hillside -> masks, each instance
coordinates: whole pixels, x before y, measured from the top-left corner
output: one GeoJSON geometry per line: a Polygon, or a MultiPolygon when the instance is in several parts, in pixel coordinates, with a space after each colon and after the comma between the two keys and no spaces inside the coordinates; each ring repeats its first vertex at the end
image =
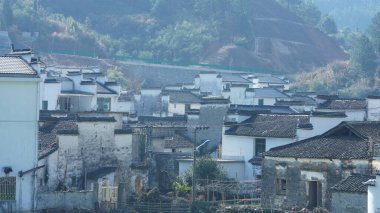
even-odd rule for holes
{"type": "MultiPolygon", "coordinates": [[[[35,30],[40,32],[39,38],[30,45],[40,51],[47,53],[70,53],[89,56],[95,56],[111,58],[116,57],[148,58],[157,61],[179,61],[187,64],[204,63],[238,67],[250,67],[281,70],[291,73],[299,71],[308,71],[316,67],[323,66],[335,60],[346,59],[346,56],[334,41],[317,29],[305,23],[298,17],[281,6],[273,0],[141,0],[137,1],[131,0],[72,0],[59,1],[51,0],[40,0],[39,5],[35,6],[38,16],[31,17],[34,22],[35,30]]],[[[30,25],[19,21],[14,24],[19,27],[12,31],[13,37],[16,41],[21,31],[27,31],[30,25]]],[[[16,0],[15,2],[25,8],[25,2],[33,2],[30,0],[24,1],[16,0]]]]}

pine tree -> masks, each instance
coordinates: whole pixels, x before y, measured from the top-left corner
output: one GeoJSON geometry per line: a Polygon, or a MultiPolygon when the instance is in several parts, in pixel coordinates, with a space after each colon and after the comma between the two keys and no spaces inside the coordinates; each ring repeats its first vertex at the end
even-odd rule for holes
{"type": "Polygon", "coordinates": [[[377,53],[378,57],[380,57],[380,12],[373,17],[371,25],[370,25],[368,30],[368,34],[372,43],[374,47],[375,52],[377,53]]]}
{"type": "Polygon", "coordinates": [[[359,71],[361,71],[364,73],[372,75],[375,73],[377,65],[376,60],[377,58],[373,47],[368,37],[364,35],[362,35],[358,40],[355,45],[352,52],[351,56],[351,60],[353,67],[359,71]]]}

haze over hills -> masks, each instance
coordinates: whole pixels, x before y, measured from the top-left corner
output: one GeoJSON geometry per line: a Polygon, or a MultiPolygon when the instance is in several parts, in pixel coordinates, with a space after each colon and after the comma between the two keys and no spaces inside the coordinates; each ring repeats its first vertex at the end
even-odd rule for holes
{"type": "Polygon", "coordinates": [[[369,25],[373,16],[380,11],[380,1],[376,0],[312,0],[316,4],[323,14],[329,15],[334,18],[337,24],[339,29],[350,28],[353,30],[358,30],[365,31],[369,25]]]}
{"type": "MultiPolygon", "coordinates": [[[[330,62],[347,58],[345,54],[332,39],[314,27],[308,24],[273,0],[241,0],[237,1],[219,0],[122,0],[99,0],[95,2],[88,0],[67,0],[63,1],[41,0],[38,6],[38,18],[33,17],[35,21],[36,31],[40,32],[39,39],[30,46],[45,52],[66,52],[92,56],[109,57],[116,57],[150,58],[159,61],[180,61],[188,63],[203,63],[242,67],[251,67],[281,70],[291,73],[301,71],[309,71],[316,67],[324,66],[330,62]]],[[[19,31],[26,31],[28,24],[19,24],[18,29],[13,31],[13,37],[17,38],[19,31]]],[[[14,8],[23,8],[24,2],[16,1],[14,8]]]]}

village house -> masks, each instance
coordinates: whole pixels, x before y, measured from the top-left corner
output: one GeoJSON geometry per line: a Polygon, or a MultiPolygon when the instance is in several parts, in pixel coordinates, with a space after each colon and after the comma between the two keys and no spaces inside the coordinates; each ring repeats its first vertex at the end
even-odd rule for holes
{"type": "Polygon", "coordinates": [[[262,164],[262,186],[261,203],[266,208],[284,209],[299,208],[307,208],[312,209],[316,207],[322,207],[332,211],[332,188],[341,181],[353,174],[372,174],[373,166],[372,162],[374,156],[373,152],[375,145],[379,143],[380,133],[380,122],[342,122],[342,123],[321,135],[304,140],[270,149],[268,152],[265,152],[262,164]]]}
{"type": "Polygon", "coordinates": [[[0,57],[0,95],[1,99],[0,104],[0,134],[1,138],[0,161],[0,211],[5,213],[14,211],[23,212],[32,212],[35,208],[35,203],[36,189],[34,176],[37,169],[37,141],[39,108],[39,86],[40,80],[38,72],[31,67],[23,58],[7,56],[5,57],[0,57]]]}
{"type": "Polygon", "coordinates": [[[245,168],[243,178],[246,180],[261,178],[261,157],[263,153],[271,148],[295,142],[297,138],[297,129],[302,125],[309,124],[309,115],[293,115],[271,114],[254,114],[249,118],[239,123],[227,123],[225,129],[222,142],[221,159],[226,160],[239,159],[244,161],[243,163],[245,168]],[[258,160],[253,167],[250,162],[253,157],[258,160]]]}

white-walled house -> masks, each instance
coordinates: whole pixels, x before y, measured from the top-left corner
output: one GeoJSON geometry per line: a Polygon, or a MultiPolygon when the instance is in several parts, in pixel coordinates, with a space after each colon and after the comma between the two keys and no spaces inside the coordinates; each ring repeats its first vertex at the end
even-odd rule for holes
{"type": "Polygon", "coordinates": [[[265,114],[257,114],[242,122],[233,124],[229,127],[227,127],[222,139],[222,160],[244,160],[244,164],[245,168],[244,172],[243,179],[255,179],[256,177],[261,175],[260,167],[258,164],[255,169],[249,161],[253,158],[256,157],[260,158],[262,153],[272,148],[294,142],[297,137],[297,131],[298,125],[309,123],[309,116],[305,115],[287,115],[265,114]]]}
{"type": "Polygon", "coordinates": [[[36,170],[37,162],[37,140],[40,96],[39,95],[39,87],[40,79],[38,74],[24,59],[17,57],[0,57],[0,95],[1,99],[0,104],[0,134],[2,147],[0,151],[0,212],[23,211],[33,211],[35,204],[35,181],[34,174],[36,170]]]}
{"type": "Polygon", "coordinates": [[[347,116],[347,120],[352,121],[363,121],[367,119],[367,103],[366,99],[350,99],[332,98],[322,103],[317,107],[316,111],[327,112],[342,112],[346,114],[347,116]]]}
{"type": "Polygon", "coordinates": [[[194,110],[198,110],[199,112],[201,105],[201,97],[198,96],[189,91],[185,90],[181,90],[177,91],[173,90],[166,90],[162,92],[162,100],[163,106],[167,106],[166,113],[167,111],[169,115],[184,115],[188,112],[194,110]]]}

